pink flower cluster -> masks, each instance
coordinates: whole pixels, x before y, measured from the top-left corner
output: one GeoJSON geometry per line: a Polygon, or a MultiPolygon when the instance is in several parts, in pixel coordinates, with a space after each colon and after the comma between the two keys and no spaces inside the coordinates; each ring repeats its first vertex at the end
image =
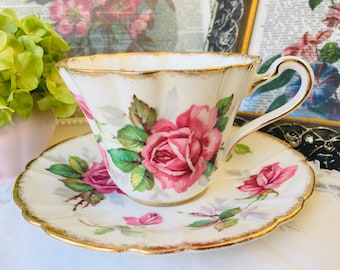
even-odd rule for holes
{"type": "Polygon", "coordinates": [[[132,39],[136,39],[140,35],[144,35],[147,28],[152,28],[153,24],[153,15],[151,9],[145,10],[140,14],[138,14],[138,7],[145,1],[141,0],[55,0],[49,5],[50,15],[50,19],[56,22],[56,29],[62,36],[66,37],[74,33],[77,37],[83,37],[90,32],[95,24],[95,27],[102,26],[104,30],[115,24],[119,25],[123,29],[125,28],[130,35],[132,39]]]}

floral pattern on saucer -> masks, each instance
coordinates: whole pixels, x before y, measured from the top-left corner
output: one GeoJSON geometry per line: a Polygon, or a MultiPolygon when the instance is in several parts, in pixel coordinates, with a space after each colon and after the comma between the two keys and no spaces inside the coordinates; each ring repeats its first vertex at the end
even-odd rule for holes
{"type": "Polygon", "coordinates": [[[314,177],[313,172],[302,155],[277,139],[261,133],[254,133],[243,140],[234,151],[231,158],[212,175],[212,183],[203,196],[185,204],[169,207],[155,207],[138,204],[121,192],[106,175],[95,139],[91,134],[69,140],[49,149],[29,165],[26,170],[17,181],[14,192],[15,201],[21,208],[28,221],[41,227],[50,235],[71,244],[103,251],[134,251],[144,253],[163,253],[191,249],[204,249],[225,246],[246,241],[263,235],[271,231],[284,221],[292,217],[302,209],[304,201],[311,195],[314,185],[314,177]]]}

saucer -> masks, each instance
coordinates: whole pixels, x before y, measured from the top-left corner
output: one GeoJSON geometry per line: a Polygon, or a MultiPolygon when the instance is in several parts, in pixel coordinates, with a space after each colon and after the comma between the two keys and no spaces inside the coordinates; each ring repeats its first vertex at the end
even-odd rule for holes
{"type": "Polygon", "coordinates": [[[103,251],[130,251],[155,254],[186,250],[201,250],[228,246],[260,237],[270,232],[283,222],[293,217],[302,209],[304,202],[312,193],[314,185],[314,172],[306,162],[304,156],[285,143],[273,137],[256,131],[242,140],[225,163],[213,174],[211,184],[203,196],[181,205],[166,207],[158,207],[142,205],[130,199],[117,188],[104,191],[84,183],[80,171],[92,170],[102,160],[92,133],[65,141],[48,149],[39,157],[31,162],[17,180],[14,189],[14,198],[27,221],[42,228],[50,236],[73,245],[103,251]]]}

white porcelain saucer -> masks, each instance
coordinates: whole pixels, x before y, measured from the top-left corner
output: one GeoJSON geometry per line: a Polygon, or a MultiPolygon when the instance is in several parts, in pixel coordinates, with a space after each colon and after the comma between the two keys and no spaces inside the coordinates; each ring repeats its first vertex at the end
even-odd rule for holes
{"type": "Polygon", "coordinates": [[[281,223],[292,217],[302,209],[304,201],[312,194],[314,183],[314,173],[306,162],[304,156],[277,139],[265,134],[258,132],[247,137],[238,145],[231,158],[213,174],[213,182],[203,196],[183,205],[168,207],[155,207],[138,204],[119,192],[114,191],[108,194],[102,194],[93,189],[89,191],[88,186],[83,184],[81,174],[62,176],[61,169],[78,168],[88,169],[101,160],[97,146],[92,134],[81,136],[61,143],[49,149],[29,164],[17,181],[14,190],[15,203],[20,207],[25,218],[31,223],[39,226],[49,235],[70,244],[102,251],[134,251],[142,253],[164,253],[185,250],[206,249],[231,245],[259,237],[271,231],[281,223]],[[59,175],[52,170],[48,170],[51,166],[58,169],[59,175]]]}

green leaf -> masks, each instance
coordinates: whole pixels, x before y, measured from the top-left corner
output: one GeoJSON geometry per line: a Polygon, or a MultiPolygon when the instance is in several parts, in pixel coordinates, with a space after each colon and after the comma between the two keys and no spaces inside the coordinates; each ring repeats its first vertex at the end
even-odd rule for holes
{"type": "Polygon", "coordinates": [[[143,130],[137,127],[135,127],[131,125],[126,125],[126,126],[118,131],[117,138],[120,143],[127,149],[136,152],[141,152],[144,146],[148,136],[146,132],[143,130]]]}
{"type": "Polygon", "coordinates": [[[82,174],[88,171],[89,167],[87,161],[84,160],[79,157],[75,156],[70,156],[69,159],[69,163],[72,169],[76,172],[80,174],[82,174]]]}
{"type": "Polygon", "coordinates": [[[287,103],[288,99],[287,95],[285,94],[281,94],[283,95],[278,96],[272,103],[269,107],[266,112],[269,112],[277,108],[278,108],[284,104],[287,103]]]}
{"type": "Polygon", "coordinates": [[[208,219],[206,220],[202,220],[196,221],[188,225],[188,227],[192,227],[195,228],[200,227],[204,227],[209,226],[217,222],[216,221],[215,219],[208,219]]]}
{"type": "Polygon", "coordinates": [[[94,206],[104,199],[105,198],[104,194],[101,193],[96,190],[92,187],[89,184],[88,187],[89,190],[88,190],[83,187],[86,190],[82,191],[78,191],[83,193],[81,193],[81,198],[85,201],[89,203],[93,206],[94,206]],[[91,187],[91,189],[89,188],[91,187]]]}
{"type": "Polygon", "coordinates": [[[231,96],[220,100],[217,102],[216,107],[218,111],[218,117],[224,116],[227,112],[232,104],[233,96],[232,94],[231,96]]]}
{"type": "Polygon", "coordinates": [[[216,230],[220,232],[221,231],[225,229],[229,228],[236,225],[238,223],[239,219],[235,218],[231,219],[229,219],[218,223],[214,226],[216,230]]]}
{"type": "Polygon", "coordinates": [[[54,174],[62,176],[67,178],[80,179],[82,178],[82,175],[73,170],[71,166],[66,164],[53,164],[55,165],[51,165],[47,170],[54,174]]]}
{"type": "Polygon", "coordinates": [[[98,229],[94,230],[94,234],[97,235],[101,235],[115,231],[115,228],[109,227],[99,227],[101,228],[96,228],[98,229]]]}
{"type": "Polygon", "coordinates": [[[225,211],[223,211],[223,212],[219,214],[219,219],[222,220],[227,219],[234,216],[239,213],[241,212],[241,208],[239,207],[235,208],[229,209],[225,211]]]}
{"type": "Polygon", "coordinates": [[[309,0],[309,5],[312,10],[313,10],[321,3],[322,3],[323,0],[309,0]]]}
{"type": "Polygon", "coordinates": [[[214,164],[216,164],[212,161],[207,161],[206,164],[207,164],[207,168],[204,172],[205,177],[206,176],[210,176],[214,170],[214,166],[215,168],[214,164]]]}
{"type": "Polygon", "coordinates": [[[331,64],[337,62],[340,58],[340,48],[338,43],[336,42],[330,42],[326,44],[325,44],[323,48],[320,50],[319,55],[321,61],[326,62],[331,64]]]}
{"type": "Polygon", "coordinates": [[[225,129],[227,125],[229,118],[230,117],[222,117],[224,118],[219,118],[215,126],[220,132],[223,132],[225,129]]]}
{"type": "MultiPolygon", "coordinates": [[[[83,180],[79,179],[65,178],[67,179],[60,179],[60,181],[64,183],[65,186],[73,190],[74,191],[81,193],[86,192],[92,191],[94,188],[91,186],[83,182],[83,180]]],[[[87,202],[86,198],[82,198],[85,199],[87,202]]]]}
{"type": "Polygon", "coordinates": [[[263,63],[257,72],[261,74],[266,72],[275,60],[276,60],[281,57],[281,54],[277,54],[279,55],[276,55],[272,57],[263,63]]]}
{"type": "Polygon", "coordinates": [[[289,82],[295,73],[295,71],[293,70],[286,70],[277,78],[269,82],[255,90],[254,95],[259,95],[259,94],[274,90],[284,86],[289,82]]]}
{"type": "Polygon", "coordinates": [[[120,169],[125,172],[130,172],[136,167],[141,164],[142,159],[140,155],[137,153],[129,150],[123,149],[111,149],[107,152],[109,153],[114,164],[120,169]]]}
{"type": "Polygon", "coordinates": [[[151,190],[154,186],[154,179],[152,174],[147,170],[145,166],[141,165],[132,170],[131,175],[131,183],[134,190],[142,192],[149,190],[151,190]]]}
{"type": "Polygon", "coordinates": [[[128,227],[121,227],[120,229],[122,234],[125,236],[132,237],[145,237],[146,233],[142,231],[138,231],[132,228],[128,227]]]}
{"type": "Polygon", "coordinates": [[[250,153],[252,153],[250,147],[244,144],[236,144],[235,149],[234,147],[234,152],[238,154],[243,155],[250,153]]]}
{"type": "Polygon", "coordinates": [[[154,123],[156,122],[157,118],[157,114],[155,109],[151,107],[150,107],[144,102],[140,100],[134,95],[133,100],[129,109],[129,116],[132,123],[135,126],[146,131],[148,134],[151,129],[154,123]]]}

